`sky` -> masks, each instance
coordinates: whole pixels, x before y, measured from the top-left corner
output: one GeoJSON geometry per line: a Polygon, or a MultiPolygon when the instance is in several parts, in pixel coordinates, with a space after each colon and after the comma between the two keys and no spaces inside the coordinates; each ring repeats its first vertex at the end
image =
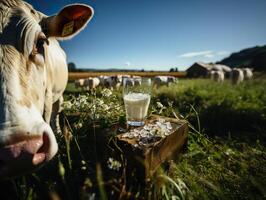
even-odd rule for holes
{"type": "Polygon", "coordinates": [[[61,45],[66,52],[68,57],[68,62],[74,62],[78,68],[86,68],[105,69],[109,68],[130,69],[161,70],[168,70],[172,67],[178,67],[179,70],[184,70],[196,61],[215,62],[220,60],[241,49],[266,44],[266,0],[26,0],[36,9],[48,15],[56,14],[63,6],[73,3],[85,3],[93,7],[95,12],[94,17],[88,25],[81,33],[70,40],[61,42],[61,45]]]}

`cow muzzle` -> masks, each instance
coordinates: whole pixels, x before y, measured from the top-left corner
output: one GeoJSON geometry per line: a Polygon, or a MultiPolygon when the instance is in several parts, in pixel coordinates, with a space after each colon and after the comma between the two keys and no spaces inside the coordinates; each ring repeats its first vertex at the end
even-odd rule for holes
{"type": "Polygon", "coordinates": [[[55,137],[51,128],[48,124],[44,123],[33,129],[34,133],[26,132],[21,132],[21,131],[10,134],[5,140],[4,144],[0,148],[0,179],[4,179],[20,175],[25,173],[36,169],[43,165],[47,161],[52,159],[58,150],[58,146],[55,137]]]}

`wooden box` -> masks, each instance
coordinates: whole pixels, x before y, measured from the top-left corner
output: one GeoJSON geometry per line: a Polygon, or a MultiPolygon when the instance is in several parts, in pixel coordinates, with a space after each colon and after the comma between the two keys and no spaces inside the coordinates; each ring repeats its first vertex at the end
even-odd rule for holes
{"type": "MultiPolygon", "coordinates": [[[[123,156],[125,160],[126,166],[126,171],[127,177],[131,177],[136,176],[139,180],[143,180],[148,181],[150,178],[164,161],[171,159],[176,159],[180,154],[187,146],[188,130],[188,125],[187,121],[183,120],[179,120],[174,118],[168,118],[154,115],[147,120],[146,124],[152,124],[157,123],[159,119],[163,119],[166,122],[170,122],[172,128],[169,134],[163,138],[159,138],[144,145],[139,145],[139,138],[130,138],[124,137],[125,133],[118,134],[116,137],[117,144],[122,151],[123,156]]],[[[142,127],[136,128],[141,129],[142,127]]]]}

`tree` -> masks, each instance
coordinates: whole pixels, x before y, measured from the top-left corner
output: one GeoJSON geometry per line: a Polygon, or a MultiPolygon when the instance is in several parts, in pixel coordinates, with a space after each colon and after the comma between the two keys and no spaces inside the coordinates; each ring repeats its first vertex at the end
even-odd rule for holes
{"type": "Polygon", "coordinates": [[[169,72],[174,72],[174,68],[171,68],[169,72]]]}
{"type": "Polygon", "coordinates": [[[176,66],[175,71],[175,72],[179,72],[179,70],[176,66]]]}
{"type": "Polygon", "coordinates": [[[76,67],[75,63],[71,62],[69,63],[68,64],[68,70],[69,72],[73,72],[76,71],[76,67]]]}

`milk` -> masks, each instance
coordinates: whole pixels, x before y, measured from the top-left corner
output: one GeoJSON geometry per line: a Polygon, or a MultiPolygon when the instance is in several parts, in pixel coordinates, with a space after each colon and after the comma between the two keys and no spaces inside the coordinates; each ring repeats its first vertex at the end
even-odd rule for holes
{"type": "Polygon", "coordinates": [[[150,96],[149,94],[141,93],[130,93],[123,96],[125,106],[126,114],[128,123],[132,125],[143,125],[144,123],[145,118],[147,115],[149,105],[150,101],[150,96]],[[139,121],[140,123],[140,124],[138,123],[139,121]]]}

